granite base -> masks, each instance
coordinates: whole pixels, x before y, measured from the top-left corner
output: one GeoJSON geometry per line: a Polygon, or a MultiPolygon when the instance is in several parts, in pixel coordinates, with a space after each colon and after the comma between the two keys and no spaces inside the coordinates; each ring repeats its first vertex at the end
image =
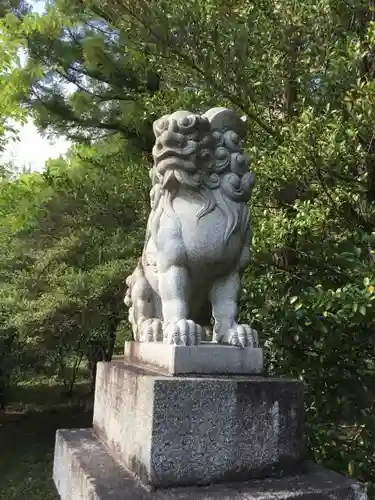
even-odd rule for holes
{"type": "Polygon", "coordinates": [[[159,487],[198,485],[296,473],[304,457],[303,436],[303,387],[299,381],[280,378],[228,376],[175,377],[161,376],[126,365],[122,360],[98,364],[93,423],[94,432],[120,462],[139,477],[144,484],[159,487]]]}
{"type": "Polygon", "coordinates": [[[104,445],[100,443],[89,429],[80,429],[76,430],[57,430],[56,439],[53,478],[61,500],[227,500],[367,500],[366,487],[334,472],[312,464],[304,464],[302,472],[295,476],[251,481],[241,483],[225,484],[202,487],[175,488],[147,490],[122,467],[108,452],[104,445]]]}

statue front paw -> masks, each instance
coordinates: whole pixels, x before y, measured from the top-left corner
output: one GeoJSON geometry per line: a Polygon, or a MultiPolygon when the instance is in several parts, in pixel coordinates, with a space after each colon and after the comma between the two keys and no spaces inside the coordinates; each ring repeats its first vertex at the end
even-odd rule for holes
{"type": "Polygon", "coordinates": [[[201,326],[195,323],[194,321],[186,319],[181,319],[176,322],[169,322],[164,325],[163,337],[163,341],[165,344],[180,345],[189,346],[193,345],[197,345],[201,342],[202,330],[201,326]]]}
{"type": "Polygon", "coordinates": [[[259,347],[259,336],[257,330],[253,329],[248,325],[244,324],[240,324],[234,323],[222,337],[218,341],[219,343],[223,343],[232,345],[244,348],[245,347],[252,347],[254,348],[259,347]]]}
{"type": "Polygon", "coordinates": [[[143,342],[161,342],[163,339],[163,324],[161,320],[156,318],[150,318],[152,319],[147,319],[143,321],[140,329],[141,330],[140,341],[143,342]]]}
{"type": "Polygon", "coordinates": [[[252,347],[254,348],[259,347],[259,339],[258,332],[250,327],[249,325],[243,324],[234,324],[229,330],[229,343],[232,345],[242,347],[252,347]]]}

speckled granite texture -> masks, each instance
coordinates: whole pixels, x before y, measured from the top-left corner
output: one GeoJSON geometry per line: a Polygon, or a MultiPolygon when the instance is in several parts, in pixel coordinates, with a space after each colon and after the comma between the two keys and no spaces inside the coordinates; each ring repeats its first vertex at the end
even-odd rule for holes
{"type": "Polygon", "coordinates": [[[259,377],[231,376],[223,377],[178,377],[156,376],[144,371],[132,369],[121,361],[109,363],[100,363],[98,367],[93,426],[96,434],[120,462],[147,484],[158,487],[194,485],[231,481],[240,481],[258,477],[279,476],[298,472],[303,457],[303,391],[301,383],[294,380],[259,377]]]}
{"type": "Polygon", "coordinates": [[[247,482],[198,487],[172,488],[147,491],[120,465],[113,459],[104,446],[100,443],[89,429],[80,429],[76,430],[58,430],[56,437],[55,456],[53,478],[61,500],[293,500],[367,500],[365,487],[342,476],[312,464],[305,464],[301,473],[291,477],[254,480],[247,482]]]}

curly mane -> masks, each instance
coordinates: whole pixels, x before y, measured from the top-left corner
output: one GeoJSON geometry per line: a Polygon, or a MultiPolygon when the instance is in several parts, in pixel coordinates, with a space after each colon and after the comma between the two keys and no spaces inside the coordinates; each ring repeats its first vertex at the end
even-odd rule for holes
{"type": "Polygon", "coordinates": [[[253,175],[249,170],[249,158],[244,151],[242,140],[243,132],[243,124],[232,111],[217,108],[202,116],[185,111],[180,111],[163,117],[154,123],[154,132],[156,140],[153,150],[154,164],[150,173],[153,185],[151,205],[153,209],[152,224],[156,232],[161,214],[166,210],[173,217],[173,200],[178,194],[179,185],[183,185],[200,192],[202,195],[203,207],[196,213],[199,220],[216,208],[221,210],[227,220],[224,237],[226,243],[237,228],[243,229],[248,226],[249,218],[247,202],[250,198],[254,181],[253,175]]]}

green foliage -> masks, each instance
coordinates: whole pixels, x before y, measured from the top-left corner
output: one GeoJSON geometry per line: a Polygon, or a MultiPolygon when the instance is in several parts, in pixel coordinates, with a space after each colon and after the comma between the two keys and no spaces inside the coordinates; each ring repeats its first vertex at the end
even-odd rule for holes
{"type": "Polygon", "coordinates": [[[360,246],[353,242],[348,241],[339,243],[321,242],[321,260],[315,261],[318,250],[312,246],[308,254],[299,253],[296,261],[291,266],[284,263],[263,265],[262,272],[259,268],[250,270],[246,281],[242,312],[245,318],[250,316],[262,332],[268,356],[269,372],[276,374],[289,374],[304,381],[307,389],[306,394],[307,425],[309,450],[315,460],[322,461],[340,471],[365,480],[371,480],[374,467],[373,440],[374,410],[373,406],[374,348],[374,276],[373,265],[365,249],[363,256],[360,246]]]}
{"type": "Polygon", "coordinates": [[[9,119],[23,120],[25,116],[24,111],[17,100],[18,91],[21,89],[25,90],[23,83],[19,78],[19,73],[20,63],[17,52],[20,45],[20,40],[14,38],[8,34],[4,28],[4,22],[0,17],[0,84],[0,153],[3,149],[6,141],[6,134],[12,134],[14,131],[10,124],[9,119]]]}
{"type": "Polygon", "coordinates": [[[0,0],[0,18],[4,17],[10,12],[15,13],[19,15],[25,14],[28,10],[29,6],[28,5],[25,1],[21,0],[0,0]]]}
{"type": "Polygon", "coordinates": [[[140,252],[148,200],[147,183],[147,169],[138,158],[125,149],[123,142],[114,137],[94,148],[83,146],[75,148],[66,159],[51,160],[43,174],[29,174],[3,183],[4,216],[3,243],[6,248],[2,264],[3,281],[0,287],[1,302],[5,308],[2,326],[6,339],[12,332],[16,332],[19,345],[17,354],[23,366],[44,367],[56,372],[65,380],[67,391],[73,388],[76,371],[84,358],[91,362],[93,346],[100,344],[105,358],[113,353],[117,327],[124,318],[125,310],[123,304],[125,280],[135,263],[135,256],[140,252]]]}
{"type": "Polygon", "coordinates": [[[28,85],[12,90],[32,112],[39,126],[43,129],[65,134],[70,138],[81,141],[119,132],[139,149],[148,152],[152,146],[151,120],[145,116],[146,110],[147,98],[159,89],[159,77],[133,58],[127,49],[127,40],[104,20],[90,12],[83,11],[76,2],[59,1],[50,5],[44,15],[30,13],[22,17],[8,16],[3,28],[11,40],[25,45],[28,58],[25,66],[20,72],[19,79],[26,79],[28,85]]]}

